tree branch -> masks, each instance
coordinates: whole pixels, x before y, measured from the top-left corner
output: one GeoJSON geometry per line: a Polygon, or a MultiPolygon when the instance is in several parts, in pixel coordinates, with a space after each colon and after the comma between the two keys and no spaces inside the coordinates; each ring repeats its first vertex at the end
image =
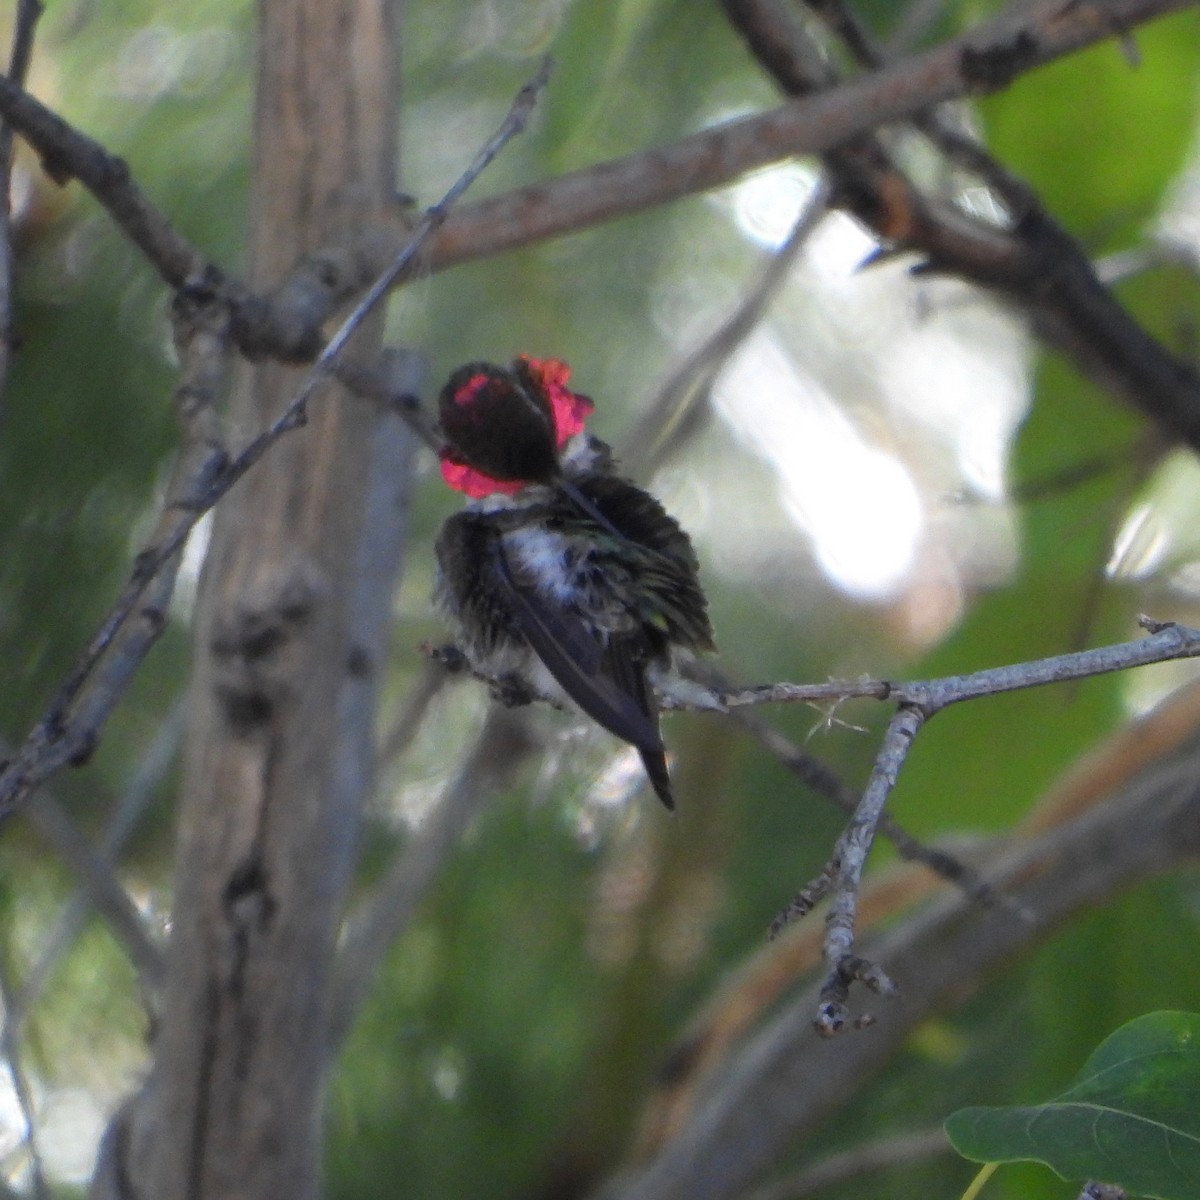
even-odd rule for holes
{"type": "MultiPolygon", "coordinates": [[[[459,209],[444,221],[421,258],[420,271],[426,274],[583,229],[730,183],[746,172],[796,155],[823,154],[888,122],[908,119],[939,102],[998,90],[1038,66],[1187,6],[1190,0],[1109,0],[1104,4],[1067,4],[1051,0],[1030,12],[1005,16],[860,80],[645,151],[599,164],[459,209]]],[[[217,293],[231,306],[233,339],[251,356],[274,355],[288,361],[311,360],[321,349],[320,327],[337,305],[387,269],[408,237],[403,227],[375,227],[356,242],[308,256],[270,298],[258,297],[228,278],[176,233],[133,183],[126,164],[71,127],[6,78],[0,76],[0,113],[34,146],[56,178],[79,177],[172,287],[197,286],[217,293]]],[[[943,229],[938,262],[960,255],[981,278],[1030,278],[1030,265],[1002,234],[943,229]]],[[[403,270],[393,282],[405,282],[403,270]]]]}
{"type": "Polygon", "coordinates": [[[879,967],[854,953],[854,930],[858,895],[866,860],[884,812],[884,807],[915,738],[927,720],[947,706],[962,701],[1052,683],[1074,680],[1155,662],[1200,655],[1200,631],[1171,624],[1162,625],[1142,620],[1152,631],[1149,637],[1131,642],[930,681],[890,685],[889,696],[900,704],[888,727],[865,792],[826,866],[790,903],[771,926],[773,935],[791,918],[806,915],[829,893],[833,898],[826,922],[824,952],[829,969],[816,1014],[815,1025],[824,1036],[841,1032],[849,1018],[849,986],[857,979],[886,997],[894,994],[894,985],[879,967]]]}
{"type": "MultiPolygon", "coordinates": [[[[821,154],[887,123],[908,119],[934,104],[999,90],[1034,68],[1189,5],[1189,0],[1109,0],[1105,3],[1079,4],[1050,0],[1029,11],[1004,16],[871,75],[766,112],[728,122],[668,145],[599,164],[463,208],[438,234],[422,267],[433,271],[578,230],[730,183],[746,172],[796,155],[821,154]]],[[[998,235],[991,250],[1003,268],[1012,251],[998,235]]]]}
{"type": "MultiPolygon", "coordinates": [[[[1086,251],[1045,209],[1029,185],[1002,166],[984,148],[943,121],[931,106],[907,113],[914,127],[951,159],[980,178],[1009,209],[1011,229],[986,226],[921,194],[895,165],[890,154],[875,136],[859,136],[828,148],[824,160],[842,189],[840,200],[887,242],[924,254],[921,270],[951,274],[1001,294],[1027,313],[1037,335],[1075,360],[1081,371],[1144,412],[1175,437],[1200,450],[1200,377],[1193,364],[1174,356],[1142,329],[1099,279],[1086,251]]],[[[760,62],[786,92],[795,95],[840,94],[830,66],[781,0],[724,0],[724,7],[760,62]]],[[[963,48],[959,64],[966,70],[998,71],[1003,77],[1040,43],[1039,20],[1054,22],[1068,9],[1053,3],[1041,6],[1030,23],[982,48],[977,44],[963,48]],[[1010,58],[997,53],[1005,45],[1010,58]]],[[[914,60],[887,67],[885,56],[841,0],[808,0],[862,65],[878,80],[914,60]]],[[[1129,33],[1120,5],[1088,5],[1089,18],[1119,37],[1129,33]]]]}
{"type": "MultiPolygon", "coordinates": [[[[161,632],[179,555],[193,528],[263,457],[282,437],[305,424],[311,396],[336,372],[347,345],[431,235],[445,220],[453,205],[511,139],[522,131],[548,75],[548,61],[533,81],[520,90],[505,120],[435,207],[428,210],[390,266],[330,339],[282,412],[232,459],[216,437],[212,363],[222,360],[230,331],[215,292],[195,284],[178,292],[177,315],[186,314],[191,344],[199,346],[197,368],[206,374],[202,383],[185,378],[175,399],[187,429],[202,421],[187,440],[195,452],[181,454],[158,530],[138,558],[122,592],[38,725],[28,736],[13,761],[0,768],[0,819],[10,814],[30,790],[63,766],[81,763],[91,754],[102,726],[138,664],[161,632]],[[114,648],[135,611],[142,614],[144,626],[135,637],[124,637],[121,655],[114,648]],[[109,663],[108,675],[81,700],[84,688],[104,659],[109,663]],[[142,602],[151,583],[156,588],[151,602],[142,602]]],[[[395,407],[403,414],[411,411],[412,377],[404,359],[392,360],[398,377],[395,407]]],[[[141,196],[131,185],[117,189],[122,197],[141,196]]],[[[56,118],[52,119],[75,138],[82,138],[56,118]]],[[[5,94],[0,76],[0,110],[5,94]]]]}

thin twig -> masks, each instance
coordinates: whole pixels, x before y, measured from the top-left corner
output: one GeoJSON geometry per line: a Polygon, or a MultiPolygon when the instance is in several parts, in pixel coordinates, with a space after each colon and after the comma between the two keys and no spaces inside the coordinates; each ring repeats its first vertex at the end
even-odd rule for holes
{"type": "MultiPolygon", "coordinates": [[[[826,704],[847,699],[872,699],[912,704],[927,710],[930,715],[954,703],[985,696],[1091,677],[1157,663],[1200,656],[1200,630],[1172,622],[1160,623],[1142,617],[1143,627],[1149,630],[1147,637],[1017,664],[928,680],[896,681],[866,677],[851,681],[832,681],[816,684],[773,683],[733,689],[717,693],[722,704],[728,708],[784,703],[826,704]]],[[[663,696],[662,708],[687,708],[691,705],[663,696]]]]}
{"type": "Polygon", "coordinates": [[[1063,655],[1030,663],[893,688],[893,695],[901,704],[889,725],[861,804],[839,841],[829,864],[810,888],[832,892],[833,899],[826,921],[824,952],[829,969],[814,1024],[826,1036],[843,1030],[849,1015],[848,997],[850,986],[857,979],[884,995],[894,994],[894,985],[877,965],[854,954],[854,928],[860,879],[887,799],[916,736],[923,724],[941,709],[964,700],[1099,674],[1156,661],[1200,653],[1200,632],[1169,624],[1158,626],[1144,618],[1142,623],[1154,631],[1141,641],[1063,655]]]}
{"type": "Polygon", "coordinates": [[[105,622],[89,644],[45,714],[0,773],[0,818],[10,815],[22,798],[64,765],[81,765],[95,749],[102,727],[140,664],[164,630],[184,539],[198,519],[197,498],[220,471],[227,457],[216,431],[216,404],[223,386],[228,347],[222,312],[208,308],[181,323],[183,375],[172,399],[182,432],[180,449],[150,546],[135,561],[131,576],[105,622]]]}
{"type": "Polygon", "coordinates": [[[824,955],[829,971],[817,1017],[817,1029],[826,1035],[842,1030],[848,1017],[846,998],[851,980],[865,981],[884,995],[894,993],[894,985],[879,971],[853,955],[854,930],[861,879],[883,809],[915,737],[924,722],[925,714],[916,706],[902,705],[889,723],[869,781],[855,814],[839,839],[833,857],[834,882],[831,906],[826,921],[824,955]]]}
{"type": "MultiPolygon", "coordinates": [[[[734,710],[730,716],[777,758],[780,763],[820,795],[830,800],[847,813],[855,812],[859,798],[832,770],[765,721],[747,712],[734,710]]],[[[921,864],[983,905],[1012,907],[1012,901],[1007,895],[997,892],[977,871],[946,850],[927,845],[906,831],[898,822],[884,812],[879,822],[879,830],[893,845],[903,860],[921,864]]],[[[788,921],[811,910],[815,901],[808,887],[775,919],[770,934],[774,937],[788,921]]]]}
{"type": "MultiPolygon", "coordinates": [[[[847,1014],[846,1000],[851,983],[858,979],[884,994],[891,993],[891,983],[880,969],[853,954],[853,933],[858,887],[874,836],[884,817],[884,806],[916,733],[927,720],[951,704],[1017,690],[1077,680],[1154,663],[1200,656],[1200,629],[1142,619],[1150,634],[1141,639],[1018,664],[925,681],[901,682],[866,679],[810,685],[779,683],[715,693],[727,709],[767,703],[824,702],[853,698],[893,701],[900,706],[883,741],[869,785],[829,862],[776,919],[771,931],[773,937],[788,920],[808,913],[829,893],[834,897],[827,927],[826,958],[831,968],[817,1024],[829,1034],[843,1027],[847,1014]]],[[[970,896],[995,904],[993,887],[963,869],[959,879],[970,896]]],[[[1007,899],[998,906],[1027,924],[1031,917],[1020,905],[1007,899]]],[[[500,692],[504,682],[475,673],[500,692]]],[[[663,707],[689,708],[663,695],[663,707]]],[[[931,857],[923,852],[913,856],[932,863],[931,857]]]]}
{"type": "MultiPolygon", "coordinates": [[[[811,689],[784,684],[724,693],[721,698],[731,708],[734,704],[839,698],[829,690],[842,688],[842,695],[895,700],[899,705],[878,753],[870,781],[853,816],[822,872],[799,892],[772,924],[772,937],[791,919],[807,915],[827,894],[833,897],[827,918],[824,954],[829,968],[816,1018],[817,1028],[827,1036],[843,1029],[849,1016],[848,997],[851,984],[857,980],[888,996],[895,987],[878,966],[854,954],[854,929],[859,886],[873,840],[884,818],[884,806],[914,739],[926,721],[947,706],[980,697],[1075,680],[1152,663],[1200,655],[1200,630],[1141,619],[1150,635],[1142,639],[969,674],[908,683],[862,680],[850,685],[826,684],[811,689]]],[[[1033,918],[1011,900],[1004,906],[1027,923],[1033,918]]]]}
{"type": "Polygon", "coordinates": [[[0,113],[16,132],[26,139],[41,156],[43,168],[60,185],[76,177],[105,207],[114,221],[153,264],[166,281],[177,289],[203,279],[220,279],[206,259],[180,235],[134,183],[125,162],[76,129],[24,91],[16,79],[0,75],[0,113]]]}

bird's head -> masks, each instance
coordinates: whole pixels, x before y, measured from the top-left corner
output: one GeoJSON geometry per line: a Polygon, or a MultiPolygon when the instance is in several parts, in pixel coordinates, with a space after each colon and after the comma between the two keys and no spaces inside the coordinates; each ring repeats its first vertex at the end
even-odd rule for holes
{"type": "Polygon", "coordinates": [[[527,485],[553,481],[559,474],[559,452],[571,437],[581,432],[594,406],[588,398],[568,390],[570,367],[555,359],[540,360],[521,355],[509,368],[483,362],[470,363],[454,371],[439,395],[439,419],[448,444],[441,452],[441,471],[448,485],[476,499],[493,493],[513,494],[527,485]]]}

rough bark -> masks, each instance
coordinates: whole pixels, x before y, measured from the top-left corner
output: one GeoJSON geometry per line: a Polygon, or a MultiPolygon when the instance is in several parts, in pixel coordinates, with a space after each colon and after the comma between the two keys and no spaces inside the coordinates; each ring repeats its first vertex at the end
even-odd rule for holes
{"type": "MultiPolygon", "coordinates": [[[[331,390],[316,397],[308,427],[285,442],[218,507],[198,608],[189,732],[182,789],[175,906],[166,980],[148,1083],[110,1132],[97,1184],[159,1200],[242,1197],[303,1198],[317,1195],[321,1093],[327,1064],[330,965],[370,772],[372,718],[390,595],[397,567],[410,441],[393,418],[331,390]]],[[[391,0],[263,0],[260,9],[255,171],[250,238],[250,277],[262,289],[281,279],[300,257],[380,218],[393,194],[395,7],[391,0]]],[[[268,363],[243,374],[230,409],[235,443],[263,427],[286,402],[298,379],[295,370],[268,363]]],[[[380,335],[377,322],[360,349],[380,335]]]]}

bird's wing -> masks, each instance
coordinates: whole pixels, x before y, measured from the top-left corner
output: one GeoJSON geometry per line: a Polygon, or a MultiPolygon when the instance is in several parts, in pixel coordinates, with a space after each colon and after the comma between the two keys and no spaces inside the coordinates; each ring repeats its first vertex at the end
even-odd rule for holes
{"type": "Polygon", "coordinates": [[[700,650],[715,650],[706,599],[698,577],[698,563],[689,537],[655,497],[613,474],[595,473],[580,476],[565,493],[575,508],[577,516],[559,515],[564,524],[581,521],[585,525],[592,523],[624,543],[624,568],[636,574],[642,606],[631,614],[647,626],[665,631],[672,643],[700,650]]]}
{"type": "Polygon", "coordinates": [[[548,600],[513,569],[500,544],[496,544],[498,573],[511,599],[516,620],[531,647],[566,693],[597,723],[644,753],[662,754],[663,746],[656,714],[642,664],[631,640],[618,637],[602,642],[576,614],[548,600]]]}

